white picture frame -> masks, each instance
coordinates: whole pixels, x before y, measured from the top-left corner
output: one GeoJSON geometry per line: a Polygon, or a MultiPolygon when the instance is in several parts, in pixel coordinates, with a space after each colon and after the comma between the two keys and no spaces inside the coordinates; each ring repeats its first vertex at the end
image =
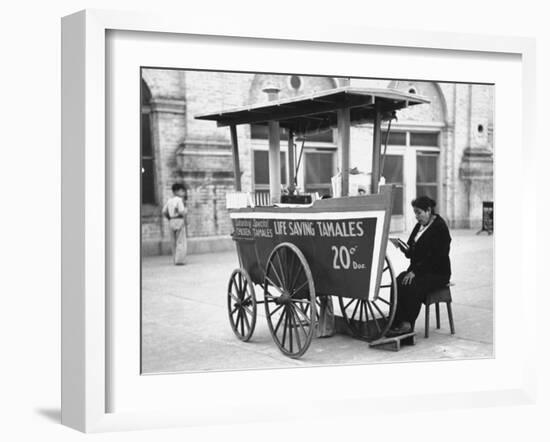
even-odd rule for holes
{"type": "MultiPolygon", "coordinates": [[[[268,39],[275,45],[303,41],[322,44],[363,45],[380,48],[397,48],[433,51],[464,51],[475,54],[500,54],[521,57],[522,96],[523,112],[517,128],[521,133],[521,154],[528,162],[534,159],[534,108],[528,104],[535,102],[535,48],[533,39],[409,31],[396,32],[365,27],[358,28],[334,25],[330,29],[261,23],[214,22],[199,18],[183,23],[176,17],[139,13],[87,10],[65,17],[62,22],[62,349],[62,424],[86,432],[96,432],[159,427],[255,422],[264,420],[260,412],[237,418],[227,409],[196,406],[192,411],[181,406],[181,411],[167,411],[157,404],[149,410],[109,412],[108,394],[114,387],[108,375],[113,359],[107,337],[112,318],[107,292],[109,288],[109,251],[110,231],[107,227],[112,208],[108,182],[109,167],[106,149],[106,67],[106,34],[113,31],[232,37],[243,39],[268,39]]],[[[428,392],[407,397],[401,408],[404,412],[410,402],[421,408],[484,406],[533,403],[536,389],[534,350],[536,323],[523,321],[523,347],[517,354],[521,368],[506,384],[486,389],[476,386],[462,393],[428,392]]],[[[304,416],[319,417],[330,412],[329,401],[337,401],[340,415],[352,414],[367,415],[375,412],[395,410],[397,398],[403,399],[397,387],[378,399],[375,406],[362,391],[350,397],[343,395],[327,399],[312,397],[304,416]]],[[[516,245],[521,261],[521,295],[517,301],[520,314],[536,303],[535,281],[526,277],[528,256],[536,256],[535,242],[519,241],[516,245]]],[[[526,238],[528,233],[526,221],[536,206],[536,191],[524,184],[518,187],[518,194],[522,199],[521,227],[516,234],[526,238]]],[[[291,410],[281,410],[268,418],[278,420],[296,418],[291,410]]],[[[216,373],[216,383],[243,375],[216,373]]],[[[398,375],[402,367],[385,366],[398,375]]],[[[342,368],[332,367],[323,373],[336,372],[342,368]]],[[[253,404],[262,402],[257,395],[251,399],[253,404]]],[[[164,384],[175,382],[175,377],[168,377],[164,384]]],[[[518,181],[526,183],[520,172],[518,181]]],[[[300,370],[298,377],[302,376],[307,370],[300,370]]],[[[289,377],[288,371],[279,377],[289,377]]],[[[360,367],[352,370],[356,374],[360,367]]]]}

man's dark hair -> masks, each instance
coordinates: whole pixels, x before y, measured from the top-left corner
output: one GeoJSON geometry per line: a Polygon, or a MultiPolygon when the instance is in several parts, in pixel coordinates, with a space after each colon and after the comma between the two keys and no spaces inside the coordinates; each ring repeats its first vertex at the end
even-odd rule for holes
{"type": "Polygon", "coordinates": [[[427,211],[430,207],[433,214],[436,204],[436,202],[432,199],[427,196],[421,196],[413,200],[411,204],[413,208],[417,208],[426,211],[427,211]]]}
{"type": "Polygon", "coordinates": [[[176,183],[172,185],[172,190],[174,193],[180,190],[185,190],[185,186],[183,184],[179,183],[176,183]]]}

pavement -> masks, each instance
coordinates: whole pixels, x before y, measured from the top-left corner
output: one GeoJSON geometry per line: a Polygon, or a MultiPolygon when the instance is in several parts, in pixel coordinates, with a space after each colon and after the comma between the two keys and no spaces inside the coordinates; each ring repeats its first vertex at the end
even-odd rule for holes
{"type": "MultiPolygon", "coordinates": [[[[307,352],[299,359],[292,359],[283,355],[273,341],[269,331],[262,305],[258,305],[258,317],[254,334],[249,342],[242,342],[234,335],[228,321],[226,291],[231,272],[239,266],[236,251],[218,253],[189,255],[187,265],[173,266],[169,256],[144,257],[142,264],[142,374],[179,372],[285,368],[327,365],[362,364],[439,360],[492,358],[494,354],[493,337],[493,310],[494,306],[493,285],[493,237],[485,234],[476,235],[475,230],[453,230],[451,248],[453,313],[456,333],[451,336],[445,306],[441,305],[441,329],[435,329],[435,308],[431,307],[430,338],[424,338],[424,308],[420,313],[416,325],[416,346],[402,346],[398,352],[369,347],[367,343],[342,334],[327,338],[314,338],[307,352]]],[[[409,261],[389,243],[387,252],[397,273],[405,269],[409,261]]],[[[261,290],[257,286],[255,295],[262,300],[261,290]]]]}

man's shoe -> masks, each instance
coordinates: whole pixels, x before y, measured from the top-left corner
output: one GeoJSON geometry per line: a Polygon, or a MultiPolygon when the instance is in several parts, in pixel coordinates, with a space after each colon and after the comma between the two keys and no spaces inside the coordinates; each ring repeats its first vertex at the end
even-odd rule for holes
{"type": "Polygon", "coordinates": [[[412,328],[411,324],[407,322],[402,322],[399,327],[392,328],[387,332],[385,336],[388,337],[393,337],[412,332],[412,328]]]}

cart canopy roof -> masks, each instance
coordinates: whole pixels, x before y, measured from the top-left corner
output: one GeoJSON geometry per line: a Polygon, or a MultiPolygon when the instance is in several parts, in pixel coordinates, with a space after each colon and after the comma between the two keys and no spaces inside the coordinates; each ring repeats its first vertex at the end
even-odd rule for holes
{"type": "Polygon", "coordinates": [[[394,111],[410,106],[429,102],[429,100],[421,96],[386,88],[360,88],[347,86],[339,88],[321,91],[313,94],[284,99],[230,109],[214,113],[197,115],[195,119],[216,121],[219,126],[224,126],[244,124],[266,124],[270,121],[278,121],[281,127],[291,130],[296,134],[315,133],[337,126],[337,110],[349,108],[351,124],[357,124],[373,121],[377,108],[382,112],[382,121],[392,118],[394,111]]]}

